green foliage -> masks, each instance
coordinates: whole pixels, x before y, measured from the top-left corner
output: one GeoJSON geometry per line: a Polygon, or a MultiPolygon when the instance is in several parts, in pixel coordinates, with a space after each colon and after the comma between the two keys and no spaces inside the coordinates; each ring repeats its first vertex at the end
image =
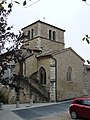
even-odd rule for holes
{"type": "MultiPolygon", "coordinates": [[[[9,26],[7,21],[9,16],[12,11],[14,3],[19,4],[21,4],[21,2],[17,2],[20,0],[13,1],[15,0],[11,0],[10,2],[7,0],[0,0],[0,65],[2,69],[0,72],[0,83],[2,83],[4,85],[9,85],[9,87],[14,88],[15,88],[16,92],[17,92],[21,89],[20,86],[19,87],[17,83],[18,78],[15,80],[14,78],[14,82],[11,78],[10,80],[11,82],[10,84],[8,80],[6,83],[6,80],[2,78],[3,75],[5,71],[3,70],[7,69],[8,65],[6,64],[5,66],[4,62],[5,62],[9,61],[7,62],[14,60],[15,63],[18,60],[20,62],[22,58],[23,60],[23,56],[20,55],[18,51],[19,51],[18,49],[21,44],[22,43],[24,38],[27,38],[27,36],[25,36],[20,30],[17,36],[13,31],[12,33],[12,30],[13,26],[9,26]],[[1,54],[6,52],[7,53],[11,53],[11,57],[9,58],[5,55],[7,54],[2,54],[4,55],[1,54]],[[10,44],[10,46],[8,45],[7,47],[6,44],[9,43],[7,44],[11,43],[13,44],[10,44]],[[2,57],[3,56],[3,59],[2,57]]],[[[4,101],[4,97],[2,93],[0,91],[1,97],[1,101],[4,101]]],[[[27,3],[27,0],[22,0],[23,1],[23,5],[24,7],[27,3]]],[[[14,77],[16,77],[15,75],[14,77]]]]}
{"type": "MultiPolygon", "coordinates": [[[[9,43],[12,42],[16,41],[16,35],[12,32],[11,31],[11,30],[13,26],[8,26],[7,20],[10,13],[11,13],[13,4],[11,3],[7,4],[7,2],[3,0],[4,1],[0,2],[0,45],[1,43],[0,50],[0,54],[3,50],[4,51],[7,49],[8,49],[8,48],[6,48],[5,49],[5,45],[8,41],[9,43]],[[3,7],[6,5],[7,5],[7,7],[3,7]]],[[[10,49],[10,48],[9,46],[9,49],[10,49]]]]}
{"type": "Polygon", "coordinates": [[[81,40],[85,41],[84,40],[89,44],[90,44],[90,37],[88,35],[84,35],[86,36],[81,40]]]}
{"type": "Polygon", "coordinates": [[[5,96],[5,92],[4,94],[1,90],[0,92],[0,103],[8,103],[8,100],[5,96]]]}
{"type": "Polygon", "coordinates": [[[18,1],[14,1],[15,3],[20,4],[18,1]]]}
{"type": "Polygon", "coordinates": [[[87,1],[85,0],[81,0],[85,2],[87,1]]]}
{"type": "Polygon", "coordinates": [[[23,2],[23,6],[25,6],[27,4],[26,0],[23,2]]]}
{"type": "MultiPolygon", "coordinates": [[[[85,35],[85,37],[81,40],[88,42],[86,43],[90,44],[90,37],[87,35],[85,35]]],[[[90,64],[90,61],[88,60],[87,59],[87,63],[90,64]]]]}
{"type": "MultiPolygon", "coordinates": [[[[19,3],[18,0],[15,1],[13,0],[10,1],[12,2],[8,3],[7,2],[6,0],[0,0],[0,4],[8,4],[8,9],[9,8],[11,8],[12,10],[12,8],[14,4],[14,3],[19,4],[21,4],[19,0],[19,3]]],[[[23,6],[27,5],[27,0],[23,0],[23,6]]],[[[30,1],[32,0],[28,0],[30,1]]]]}
{"type": "MultiPolygon", "coordinates": [[[[4,1],[0,2],[0,54],[3,54],[1,53],[13,50],[18,49],[19,45],[20,46],[24,36],[22,32],[20,31],[17,36],[14,32],[11,31],[13,27],[14,26],[9,26],[7,22],[9,16],[12,11],[13,5],[14,3],[12,2],[16,2],[15,3],[19,4],[19,2],[15,1],[12,0],[11,3],[8,4],[6,0],[2,0],[4,1]],[[13,43],[11,45],[6,47],[6,43],[13,43]]],[[[25,6],[25,3],[24,4],[25,6]]]]}

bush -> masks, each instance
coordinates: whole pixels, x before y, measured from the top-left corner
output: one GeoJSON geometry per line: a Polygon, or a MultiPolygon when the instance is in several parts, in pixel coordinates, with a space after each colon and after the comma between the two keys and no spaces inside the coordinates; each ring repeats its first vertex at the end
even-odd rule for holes
{"type": "Polygon", "coordinates": [[[8,103],[8,99],[4,96],[6,95],[1,91],[0,92],[0,103],[8,103]]]}

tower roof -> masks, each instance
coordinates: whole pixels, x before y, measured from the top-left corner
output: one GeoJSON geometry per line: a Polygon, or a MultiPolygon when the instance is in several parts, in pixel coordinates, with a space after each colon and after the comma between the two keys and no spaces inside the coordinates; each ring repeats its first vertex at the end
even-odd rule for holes
{"type": "Polygon", "coordinates": [[[55,26],[48,23],[44,22],[40,20],[39,20],[35,22],[22,28],[22,30],[26,29],[26,28],[31,26],[37,23],[42,23],[50,26],[63,31],[64,33],[65,31],[65,30],[55,26]]]}

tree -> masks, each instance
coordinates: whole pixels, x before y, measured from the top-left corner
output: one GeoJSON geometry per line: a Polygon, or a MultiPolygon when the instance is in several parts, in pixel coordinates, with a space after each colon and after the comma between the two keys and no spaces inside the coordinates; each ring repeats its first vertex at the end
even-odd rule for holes
{"type": "MultiPolygon", "coordinates": [[[[12,61],[16,62],[17,59],[19,61],[20,57],[21,59],[22,57],[18,51],[19,51],[18,48],[20,44],[21,44],[24,37],[25,37],[23,33],[20,30],[18,35],[17,35],[13,32],[12,31],[13,26],[8,26],[8,25],[7,21],[9,16],[12,11],[13,3],[11,2],[12,3],[7,3],[7,1],[6,0],[2,0],[0,3],[0,83],[6,86],[8,85],[11,88],[15,88],[16,93],[18,94],[20,89],[21,89],[21,88],[18,83],[19,83],[18,77],[19,77],[21,76],[13,75],[13,78],[10,78],[8,81],[6,80],[2,77],[5,72],[9,66],[7,64],[7,60],[8,62],[12,61]],[[7,55],[9,52],[10,56],[11,57],[7,57],[6,53],[7,55]],[[10,46],[6,44],[11,44],[10,46]]],[[[19,4],[17,1],[13,1],[15,2],[19,4]]],[[[25,3],[24,4],[25,6],[25,3]]]]}
{"type": "MultiPolygon", "coordinates": [[[[13,49],[18,48],[18,46],[19,46],[21,42],[23,37],[25,37],[20,30],[18,35],[14,35],[16,34],[13,32],[11,32],[11,31],[13,27],[14,26],[8,26],[7,20],[9,16],[12,11],[14,3],[18,4],[22,4],[16,0],[17,1],[11,0],[11,2],[9,3],[6,1],[8,0],[1,0],[0,5],[0,54],[3,52],[1,51],[6,52],[4,51],[9,51],[13,49]],[[10,46],[6,45],[8,44],[12,44],[10,46]]],[[[23,6],[26,6],[27,5],[27,1],[29,0],[22,0],[23,2],[23,6]]],[[[28,7],[40,1],[41,0],[38,0],[34,2],[28,6],[28,7]]],[[[31,0],[28,1],[30,2],[31,0]]]]}
{"type": "MultiPolygon", "coordinates": [[[[83,42],[85,40],[89,45],[90,43],[90,37],[88,35],[85,35],[84,39],[83,37],[83,42]]],[[[88,5],[90,5],[90,4],[87,3],[87,0],[81,0],[83,1],[88,5]]],[[[87,60],[87,63],[90,64],[90,60],[87,60]]]]}
{"type": "Polygon", "coordinates": [[[5,94],[5,90],[4,92],[0,91],[0,103],[4,102],[2,103],[8,103],[8,100],[6,95],[5,94]]]}
{"type": "MultiPolygon", "coordinates": [[[[84,39],[83,37],[83,42],[85,39],[87,43],[90,44],[90,37],[88,35],[85,35],[84,39]]],[[[88,4],[86,5],[90,5],[87,3],[87,0],[81,0],[84,1],[86,3],[88,4]]]]}
{"type": "Polygon", "coordinates": [[[0,53],[1,55],[2,51],[4,52],[9,51],[13,49],[18,48],[19,44],[20,46],[22,34],[20,31],[18,35],[14,35],[16,34],[10,30],[14,27],[12,26],[8,26],[7,20],[9,15],[12,11],[12,3],[7,4],[7,2],[6,1],[2,1],[0,4],[0,53]],[[8,46],[9,43],[10,46],[8,46]]]}
{"type": "MultiPolygon", "coordinates": [[[[86,41],[89,45],[90,43],[90,37],[88,35],[85,35],[84,39],[83,37],[83,41],[86,41]]],[[[87,63],[90,64],[90,60],[87,60],[87,63]]]]}
{"type": "MultiPolygon", "coordinates": [[[[13,77],[12,77],[7,81],[6,79],[8,78],[4,78],[2,77],[9,66],[8,64],[7,66],[7,61],[10,62],[10,61],[14,61],[16,64],[17,60],[19,63],[24,59],[22,53],[21,55],[19,48],[18,50],[18,46],[22,43],[24,38],[26,38],[28,37],[24,35],[23,32],[19,31],[19,34],[17,35],[13,32],[12,31],[13,26],[8,26],[8,25],[7,21],[10,14],[12,12],[13,6],[16,2],[16,4],[22,4],[16,0],[17,1],[12,0],[8,4],[7,0],[1,0],[0,3],[0,83],[1,83],[6,86],[9,85],[10,88],[15,88],[15,90],[17,94],[17,100],[19,100],[19,92],[21,88],[22,90],[22,87],[20,87],[20,81],[18,80],[23,79],[23,75],[22,77],[19,73],[18,75],[14,74],[13,77]],[[6,44],[11,44],[9,43],[13,43],[9,46],[6,44]],[[10,55],[9,56],[9,57],[6,56],[10,55]]],[[[27,0],[22,0],[23,2],[23,6],[26,6],[27,4],[27,0]]],[[[28,6],[29,7],[39,1],[41,0],[37,0],[37,1],[33,3],[28,6]]]]}
{"type": "Polygon", "coordinates": [[[88,35],[85,35],[84,39],[83,37],[83,42],[85,40],[89,45],[90,43],[90,37],[88,35]]]}

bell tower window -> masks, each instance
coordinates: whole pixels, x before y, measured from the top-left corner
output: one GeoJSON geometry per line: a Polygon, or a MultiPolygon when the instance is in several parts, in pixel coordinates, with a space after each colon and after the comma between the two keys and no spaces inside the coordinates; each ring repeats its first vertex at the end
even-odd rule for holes
{"type": "Polygon", "coordinates": [[[30,39],[30,30],[28,30],[28,39],[30,39]]]}
{"type": "Polygon", "coordinates": [[[31,39],[33,39],[34,35],[34,29],[31,29],[31,39]]]}
{"type": "Polygon", "coordinates": [[[53,31],[53,40],[57,39],[56,38],[56,33],[57,32],[53,31]]]}
{"type": "Polygon", "coordinates": [[[51,41],[52,34],[52,30],[49,30],[49,38],[51,41]]]}

